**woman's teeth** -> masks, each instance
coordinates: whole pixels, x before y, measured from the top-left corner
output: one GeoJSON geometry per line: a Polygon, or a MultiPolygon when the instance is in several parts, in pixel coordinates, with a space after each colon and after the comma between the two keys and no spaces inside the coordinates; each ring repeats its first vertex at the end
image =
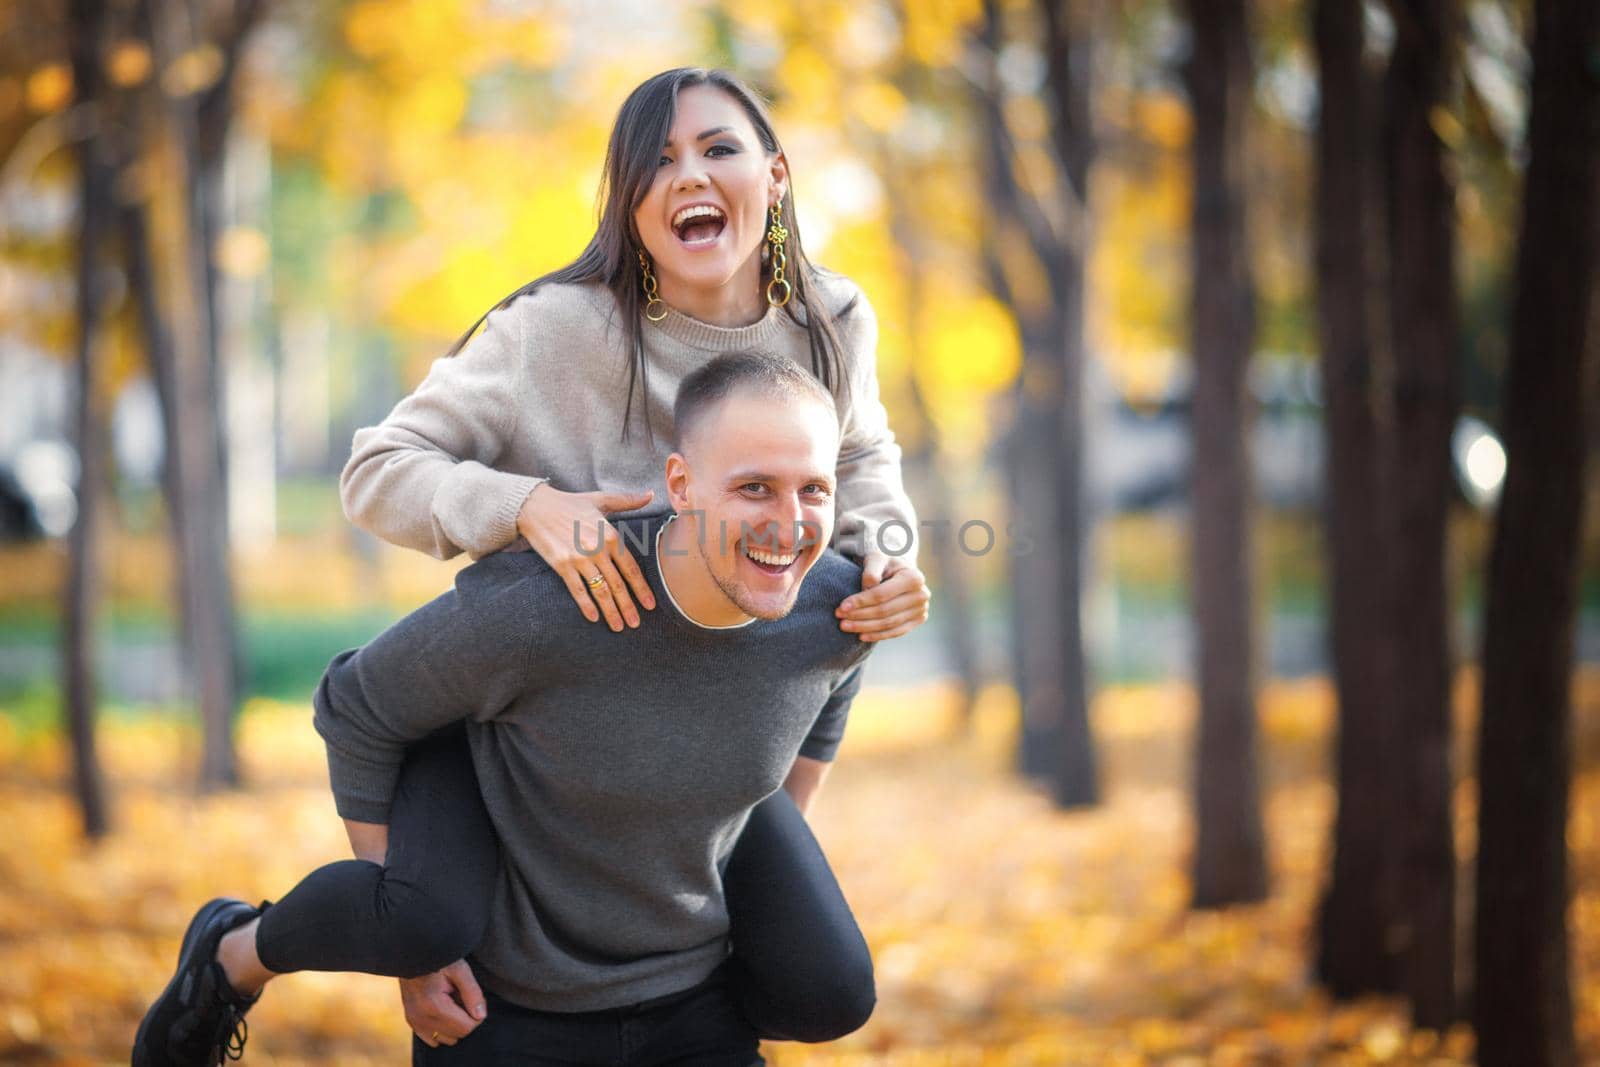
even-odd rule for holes
{"type": "Polygon", "coordinates": [[[671,226],[675,233],[684,244],[692,247],[705,245],[715,241],[726,226],[726,217],[720,209],[710,205],[696,205],[680,210],[672,219],[671,226]]]}

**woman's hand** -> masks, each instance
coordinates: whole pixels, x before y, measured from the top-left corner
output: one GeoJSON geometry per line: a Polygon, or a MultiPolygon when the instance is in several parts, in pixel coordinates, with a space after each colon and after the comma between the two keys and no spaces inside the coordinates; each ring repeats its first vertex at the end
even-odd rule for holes
{"type": "Polygon", "coordinates": [[[836,610],[843,630],[855,633],[864,641],[879,641],[901,636],[928,619],[931,596],[923,573],[913,565],[881,553],[869,553],[863,565],[862,592],[847,597],[836,610]]]}
{"type": "Polygon", "coordinates": [[[440,971],[414,978],[399,980],[402,1001],[406,1022],[429,1047],[450,1046],[473,1031],[487,1015],[484,997],[466,960],[459,960],[440,971]]]}
{"type": "Polygon", "coordinates": [[[561,576],[578,607],[590,622],[597,622],[602,612],[612,630],[620,633],[624,624],[636,628],[641,624],[634,598],[653,611],[656,602],[637,563],[605,513],[631,510],[645,506],[653,497],[653,490],[635,494],[598,492],[568,493],[541,482],[525,500],[517,517],[517,529],[530,545],[561,576]],[[603,582],[593,582],[597,575],[603,582]]]}

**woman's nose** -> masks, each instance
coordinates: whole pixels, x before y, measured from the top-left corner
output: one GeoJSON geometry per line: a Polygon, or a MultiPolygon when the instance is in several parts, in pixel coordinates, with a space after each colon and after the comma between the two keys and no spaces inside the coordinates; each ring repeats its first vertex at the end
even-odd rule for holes
{"type": "Polygon", "coordinates": [[[682,162],[678,165],[674,183],[676,189],[684,189],[703,188],[707,183],[704,168],[695,160],[689,159],[682,162]]]}

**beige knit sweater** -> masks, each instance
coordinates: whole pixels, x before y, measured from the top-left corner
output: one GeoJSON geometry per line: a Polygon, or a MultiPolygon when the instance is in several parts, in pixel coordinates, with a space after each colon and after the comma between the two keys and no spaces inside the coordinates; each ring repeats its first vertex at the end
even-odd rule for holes
{"type": "MultiPolygon", "coordinates": [[[[647,512],[668,507],[663,467],[673,445],[672,408],[680,380],[715,354],[739,350],[784,354],[810,368],[807,333],[777,308],[749,327],[721,328],[671,310],[660,323],[643,323],[649,388],[645,406],[655,441],[642,431],[637,386],[628,441],[620,439],[630,362],[615,298],[600,284],[548,284],[489,315],[483,328],[456,356],[436,359],[424,381],[378,425],[358,430],[339,486],[349,520],[387,541],[447,559],[464,550],[476,558],[521,542],[515,520],[529,492],[546,480],[562,491],[656,491],[647,512]]],[[[864,295],[839,323],[844,367],[852,385],[837,470],[837,534],[846,552],[853,537],[871,549],[883,523],[898,519],[914,532],[917,519],[901,482],[900,453],[880,399],[875,364],[878,322],[864,295]]],[[[841,275],[821,275],[822,292],[831,308],[841,308],[860,290],[841,275]]],[[[905,531],[890,530],[882,543],[898,547],[905,531]]]]}

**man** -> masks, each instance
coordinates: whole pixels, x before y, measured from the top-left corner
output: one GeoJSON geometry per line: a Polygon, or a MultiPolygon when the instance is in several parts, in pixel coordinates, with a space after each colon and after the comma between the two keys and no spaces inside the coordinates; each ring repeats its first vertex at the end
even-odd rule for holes
{"type": "Polygon", "coordinates": [[[332,789],[359,855],[384,855],[386,821],[408,744],[465,720],[472,761],[502,851],[485,933],[468,962],[487,995],[487,1013],[464,1037],[414,1041],[414,1064],[685,1063],[738,1067],[761,1062],[756,1034],[722,983],[730,942],[721,875],[750,808],[783,785],[819,716],[841,723],[869,645],[838,629],[833,607],[859,584],[859,568],[824,548],[832,533],[839,420],[832,396],[809,374],[787,359],[740,354],[717,358],[684,381],[675,412],[679,449],[666,460],[666,482],[673,513],[619,524],[648,557],[642,568],[663,607],[628,636],[570,623],[571,597],[561,579],[534,553],[494,554],[461,572],[453,589],[331,666],[317,697],[316,726],[327,742],[332,789]]]}

